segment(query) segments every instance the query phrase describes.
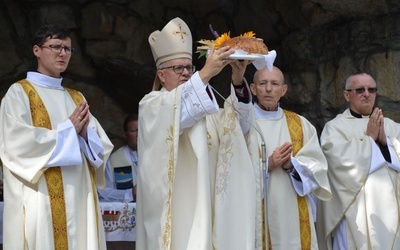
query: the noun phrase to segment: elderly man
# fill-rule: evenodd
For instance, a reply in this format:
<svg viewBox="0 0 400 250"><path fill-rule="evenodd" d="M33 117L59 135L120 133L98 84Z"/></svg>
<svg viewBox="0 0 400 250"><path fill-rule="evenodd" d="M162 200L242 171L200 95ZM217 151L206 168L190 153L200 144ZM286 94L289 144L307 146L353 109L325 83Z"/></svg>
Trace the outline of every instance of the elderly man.
<svg viewBox="0 0 400 250"><path fill-rule="evenodd" d="M257 71L254 76L253 82L250 86L252 92L257 98L254 107L256 122L261 134L265 139L268 172L267 177L267 182L264 192L267 200L266 239L266 248L287 250L288 249L318 249L316 234L314 223L316 216L316 205L317 199L328 200L331 196L327 175L327 163L320 147L316 130L312 124L303 117L293 112L281 108L278 101L287 93L287 85L284 80L284 76L279 68L275 67L271 71L267 68Z"/></svg>
<svg viewBox="0 0 400 250"><path fill-rule="evenodd" d="M250 90L242 77L249 61L231 61L232 75L231 97L226 101L224 110L220 110L215 97L208 82L227 65L226 58L234 52L228 46L210 52L203 68L196 73L192 61L192 39L190 31L185 22L179 18L174 18L162 30L153 32L148 38L157 68L157 73L152 92L145 96L139 104L139 133L138 137L139 169L137 208L137 247L142 250L165 249L183 250L190 249L255 249L257 234L260 239L260 230L256 233L256 193L255 172L247 145L257 145L246 141L243 134L249 132L249 124L243 121L250 118L251 110ZM254 159L254 166L259 162ZM256 147L252 152L258 152ZM254 153L255 158L259 155Z"/></svg>
<svg viewBox="0 0 400 250"><path fill-rule="evenodd" d="M400 129L398 124L388 118L384 118L382 110L374 106L377 93L376 83L372 77L365 73L359 73L350 76L346 81L344 96L350 107L326 124L321 135L321 143L323 151L328 161L328 175L332 189L333 196L331 201L321 203L322 207L321 216L317 219L321 219L323 236L322 242L326 241L328 249L400 249L399 213L400 187L400 165L399 161L400 151Z"/></svg>

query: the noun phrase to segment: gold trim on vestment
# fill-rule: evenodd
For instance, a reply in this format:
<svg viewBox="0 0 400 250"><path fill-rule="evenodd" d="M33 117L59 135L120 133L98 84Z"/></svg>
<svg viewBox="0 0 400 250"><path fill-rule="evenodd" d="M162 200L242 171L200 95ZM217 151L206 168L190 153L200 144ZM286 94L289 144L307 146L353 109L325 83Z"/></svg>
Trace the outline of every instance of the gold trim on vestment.
<svg viewBox="0 0 400 250"><path fill-rule="evenodd" d="M227 195L227 189L229 185L229 176L230 178L229 172L233 155L233 141L232 136L233 138L235 132L237 115L233 109L229 114L227 109L226 111L225 120L224 124L222 137L220 139L218 151L218 159L219 157L218 165L216 170L215 183L215 199L225 200L224 199Z"/></svg>
<svg viewBox="0 0 400 250"><path fill-rule="evenodd" d="M66 215L66 210L61 167L52 167L47 169L44 173L49 196L52 219L54 243L55 250L61 250L68 249L68 239ZM29 98L33 126L46 128L50 130L52 129L50 118L43 102L35 89L30 82L25 79L18 81L24 90ZM97 229L99 228L98 222L99 220L98 215L99 217L97 194L94 178L94 168L88 164L91 183L96 213L96 217ZM76 105L82 102L83 98L79 91L67 88L65 88L68 92ZM98 229L97 234L99 234Z"/></svg>
<svg viewBox="0 0 400 250"><path fill-rule="evenodd" d="M44 173L49 196L52 219L54 243L54 248L57 250L61 250L68 249L68 238L67 229L65 200L64 195L62 175L60 167L52 167L47 169ZM31 83L25 79L18 81L26 93L29 99L31 115L32 117L33 126L46 128L51 130L52 128L47 110L43 102Z"/></svg>
<svg viewBox="0 0 400 250"><path fill-rule="evenodd" d="M307 202L305 197L297 196L298 204L299 222L300 228L301 250L307 250L311 249L311 232L309 214ZM302 126L300 118L296 113L287 110L283 110L286 117L288 127L291 139L293 151L292 156L295 156L302 147L304 143ZM266 240L265 229L265 217L263 216L262 224L263 224L262 234L263 236L263 249L266 249L266 245L265 238ZM272 241L271 236L268 230L268 241L269 239L268 249L272 250ZM264 210L264 201L262 204L263 212Z"/></svg>
<svg viewBox="0 0 400 250"><path fill-rule="evenodd" d="M310 221L308 207L306 199L306 196L300 197L302 196L297 195L298 205L300 231L301 245L301 250L307 250L311 249L311 234ZM296 113L287 110L283 110L285 114L292 143L293 151L293 155L294 157L302 147L304 142L302 126L300 118Z"/></svg>
<svg viewBox="0 0 400 250"><path fill-rule="evenodd" d="M99 207L97 193L97 189L95 183L95 170L87 161L88 170L89 168L89 173L91 184L94 202L94 204L96 215L96 224L97 232L98 246L100 246L100 241L99 243L100 238L99 233L99 224L98 226L100 212L99 214ZM67 88L65 88L68 92L76 105L77 106L84 100L82 96L79 91L73 89Z"/></svg>
<svg viewBox="0 0 400 250"><path fill-rule="evenodd" d="M169 159L166 163L168 171L168 184L167 182L168 188L168 195L166 203L167 208L167 212L162 234L163 245L163 249L170 249L171 245L171 232L172 210L172 203L173 187L175 172L176 163L175 158L175 132L176 134L175 127L176 114L178 107L177 98L180 93L176 87L173 91L175 91L174 101L173 120L173 124L169 124L168 135L165 139L168 149Z"/></svg>
<svg viewBox="0 0 400 250"><path fill-rule="evenodd" d="M166 204L168 208L166 217L167 216L163 229L163 245L164 249L170 249L171 237L171 230L172 208L172 197L174 178L175 171L174 170L175 163L174 156L175 152L174 149L174 125L170 125L168 130L169 134L169 135L166 139L166 144L168 145L169 151L169 159L167 163L168 175L168 193L167 204ZM174 113L176 112L174 109Z"/></svg>

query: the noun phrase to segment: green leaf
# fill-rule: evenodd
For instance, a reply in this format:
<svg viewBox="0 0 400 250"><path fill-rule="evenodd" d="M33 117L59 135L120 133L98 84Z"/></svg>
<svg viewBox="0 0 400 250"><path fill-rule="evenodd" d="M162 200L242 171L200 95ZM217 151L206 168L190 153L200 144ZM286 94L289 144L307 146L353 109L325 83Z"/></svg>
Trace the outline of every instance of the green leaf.
<svg viewBox="0 0 400 250"><path fill-rule="evenodd" d="M206 56L207 52L208 51L203 51L199 53L198 59L204 56Z"/></svg>

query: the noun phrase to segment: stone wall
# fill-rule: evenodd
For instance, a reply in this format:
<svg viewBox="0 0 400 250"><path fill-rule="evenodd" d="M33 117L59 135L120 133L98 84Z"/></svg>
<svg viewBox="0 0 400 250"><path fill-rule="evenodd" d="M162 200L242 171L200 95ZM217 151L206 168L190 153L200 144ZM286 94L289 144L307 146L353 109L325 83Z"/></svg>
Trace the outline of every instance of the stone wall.
<svg viewBox="0 0 400 250"><path fill-rule="evenodd" d="M195 1L139 0L50 0L46 1L28 0L0 0L0 94L4 94L11 83L24 77L27 70L35 69L30 40L34 32L40 25L49 23L65 25L73 31L73 45L77 50L64 77L67 85L83 92L88 99L91 109L117 147L122 143L121 131L123 118L128 113L137 112L138 103L143 96L150 91L155 72L155 67L147 39L151 32L161 28L171 19L178 16L185 20L191 29L194 41L213 38L209 28L210 23L219 33L230 32L234 36L248 31L254 31L259 38L263 38L268 47L277 51L276 65L284 71L289 88L289 92L282 102L283 107L296 111L310 119L320 132L326 121L332 118L345 107L342 91L345 80L349 74L359 71L367 71L376 78L378 85L378 106L383 108L384 114L400 122L399 99L400 2L393 0L380 1L376 0L284 0L276 1L254 0L199 0ZM228 67L210 82L226 98L229 88L230 68ZM254 68L250 66L245 76L251 81ZM204 63L204 57L193 61L199 69Z"/></svg>

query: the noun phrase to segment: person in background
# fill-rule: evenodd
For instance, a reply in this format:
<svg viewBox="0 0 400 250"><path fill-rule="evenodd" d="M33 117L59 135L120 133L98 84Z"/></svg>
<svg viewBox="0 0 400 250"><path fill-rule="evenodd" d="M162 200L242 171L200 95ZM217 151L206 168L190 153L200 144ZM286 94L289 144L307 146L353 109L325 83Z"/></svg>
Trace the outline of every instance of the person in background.
<svg viewBox="0 0 400 250"><path fill-rule="evenodd" d="M80 92L62 86L63 78L60 74L66 70L74 51L68 29L48 24L38 29L33 38L33 52L37 59L37 70L27 72L26 78L11 85L1 102L0 111L0 156L3 164L4 182L3 248L9 249L106 249L105 233L96 190L96 186L105 186L104 169L113 146L97 120L90 113L88 103Z"/></svg>
<svg viewBox="0 0 400 250"><path fill-rule="evenodd" d="M328 162L328 173L333 195L331 201L322 202L318 225L322 225L319 231L323 233L321 240L321 249L400 249L400 161L400 129L399 125L389 118L384 117L382 109L374 107L377 94L377 84L370 74L358 73L348 77L345 84L344 97L348 104L348 108L325 125L321 135L321 145Z"/></svg>
<svg viewBox="0 0 400 250"><path fill-rule="evenodd" d="M186 23L181 18L174 18L160 31L156 31L150 34L149 41L157 69L153 90L139 102L139 133L138 138L139 170L137 201L137 248L142 250L165 249L183 250L190 249L254 249L258 235L256 231L256 185L254 164L259 165L258 154L254 153L257 158L253 164L250 152L257 152L257 144L253 150L247 145L254 145L243 135L249 133L250 126L244 119L250 120L252 105L248 86L242 77L250 61L246 60L241 62L226 59L235 51L228 46L215 50L211 50L202 69L196 73L192 60L192 35ZM231 96L225 101L224 109L220 109L209 83L229 62L232 68Z"/></svg>
<svg viewBox="0 0 400 250"><path fill-rule="evenodd" d="M106 176L106 187L103 189L98 189L100 201L109 202L132 202L136 200L136 191L138 171L137 139L138 129L138 114L129 114L125 119L123 125L123 136L126 142L126 144L111 154L110 158L109 158L105 172Z"/></svg>
<svg viewBox="0 0 400 250"><path fill-rule="evenodd" d="M314 223L316 219L316 199L329 200L331 196L327 175L327 163L320 146L316 129L307 119L293 112L281 108L279 101L286 93L288 88L280 68L274 67L271 71L266 67L255 72L253 81L250 85L251 91L256 98L254 109L256 122L261 134L260 139L266 144L267 185L263 188L267 198L267 214L265 223L267 223L266 238L264 249L318 249L318 243Z"/></svg>

